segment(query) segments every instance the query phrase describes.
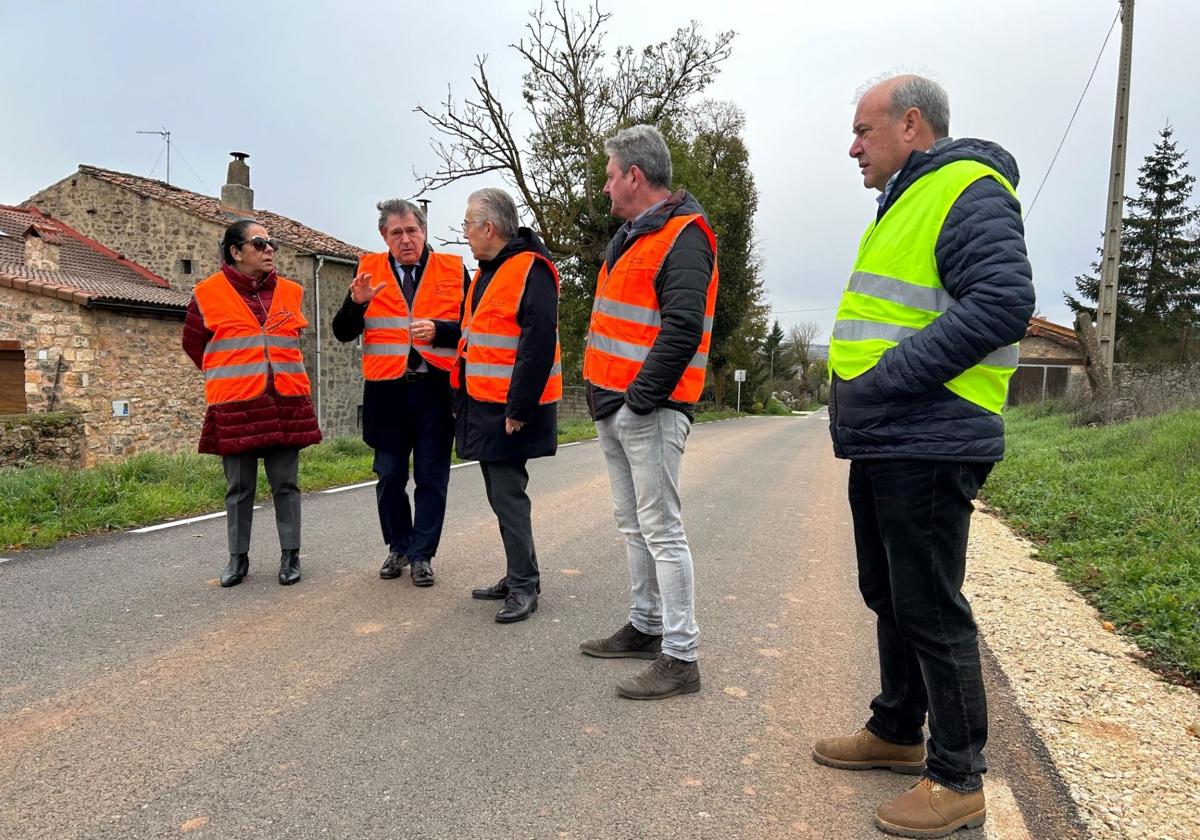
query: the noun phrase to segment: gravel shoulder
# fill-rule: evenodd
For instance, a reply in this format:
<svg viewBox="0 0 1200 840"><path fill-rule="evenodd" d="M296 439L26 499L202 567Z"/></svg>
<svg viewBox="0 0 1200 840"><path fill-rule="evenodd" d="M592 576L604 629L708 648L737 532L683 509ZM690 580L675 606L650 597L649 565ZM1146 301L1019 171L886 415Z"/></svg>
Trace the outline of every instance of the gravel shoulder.
<svg viewBox="0 0 1200 840"><path fill-rule="evenodd" d="M1200 837L1200 695L1162 680L1142 663L1142 655L1131 641L1108 630L1097 612L1056 574L1055 566L1037 560L1037 547L1013 533L1001 520L981 508L973 520L968 555L968 575L965 587L985 642L1006 675L1019 706L1044 743L1093 838L1149 838L1171 840Z"/></svg>

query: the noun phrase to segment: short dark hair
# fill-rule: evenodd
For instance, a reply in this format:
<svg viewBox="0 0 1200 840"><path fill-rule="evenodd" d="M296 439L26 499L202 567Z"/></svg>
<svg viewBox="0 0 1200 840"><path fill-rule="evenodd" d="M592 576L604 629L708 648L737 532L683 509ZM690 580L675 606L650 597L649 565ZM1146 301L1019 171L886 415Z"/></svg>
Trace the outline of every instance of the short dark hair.
<svg viewBox="0 0 1200 840"><path fill-rule="evenodd" d="M246 239L245 234L250 227L258 223L253 219L240 219L227 226L220 242L220 257L223 264L234 265L234 260L230 248L242 245Z"/></svg>

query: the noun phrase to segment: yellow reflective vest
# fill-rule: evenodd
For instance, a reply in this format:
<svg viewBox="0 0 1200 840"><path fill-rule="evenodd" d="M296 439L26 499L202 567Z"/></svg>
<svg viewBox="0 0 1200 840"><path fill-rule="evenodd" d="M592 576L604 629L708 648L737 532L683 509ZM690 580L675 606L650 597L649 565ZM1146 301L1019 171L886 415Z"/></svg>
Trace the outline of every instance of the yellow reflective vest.
<svg viewBox="0 0 1200 840"><path fill-rule="evenodd" d="M861 240L853 271L840 301L829 349L829 370L841 380L852 380L874 367L887 350L924 329L951 308L956 301L942 286L936 263L936 244L946 217L961 194L976 180L992 176L1015 196L1013 187L997 170L974 160L959 160L924 175L906 189L878 220L869 225ZM998 415L1006 401L1008 382L1017 366L1018 344L1002 347L943 385L956 395Z"/></svg>

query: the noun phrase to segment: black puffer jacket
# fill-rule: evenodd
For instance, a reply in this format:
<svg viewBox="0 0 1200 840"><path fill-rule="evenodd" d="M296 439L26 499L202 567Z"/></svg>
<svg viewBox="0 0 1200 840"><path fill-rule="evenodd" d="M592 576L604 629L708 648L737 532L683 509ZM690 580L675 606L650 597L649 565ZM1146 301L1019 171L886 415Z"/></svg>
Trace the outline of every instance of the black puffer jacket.
<svg viewBox="0 0 1200 840"><path fill-rule="evenodd" d="M696 224L689 224L678 237L655 279L655 292L658 297L662 323L660 331L638 374L623 394L588 385L587 398L593 418L598 420L613 415L624 403L636 414L647 415L656 408L665 407L684 412L691 420L693 405L668 399L699 347L703 335L705 309L714 256L706 235ZM606 250L606 262L610 271L620 257L639 236L661 229L669 218L678 215L704 214L703 208L688 192L681 190L673 194L662 207L636 221L628 232L622 226Z"/></svg>
<svg viewBox="0 0 1200 840"><path fill-rule="evenodd" d="M993 462L1004 457L1004 430L1002 418L952 393L943 385L996 350L1022 339L1034 310L1035 298L1018 201L994 178L984 178L971 185L954 204L938 236L935 257L942 285L957 302L923 330L888 350L874 368L850 381L833 379L830 400L830 427L836 456L853 459L899 458ZM1019 176L1015 159L999 145L978 139L958 139L927 153L912 152L879 213L880 219L903 192L920 177L956 160L971 159L990 165L1016 186Z"/></svg>

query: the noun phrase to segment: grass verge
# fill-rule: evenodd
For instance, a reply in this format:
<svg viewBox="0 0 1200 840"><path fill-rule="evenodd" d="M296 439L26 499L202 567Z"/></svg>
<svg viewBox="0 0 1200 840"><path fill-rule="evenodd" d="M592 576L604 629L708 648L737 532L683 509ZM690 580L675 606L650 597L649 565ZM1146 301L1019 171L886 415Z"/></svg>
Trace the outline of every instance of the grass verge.
<svg viewBox="0 0 1200 840"><path fill-rule="evenodd" d="M1200 411L1180 411L1112 426L1089 428L1071 427L1070 416L1032 407L1006 413L1008 451L1005 460L998 465L984 488L984 499L1020 531L1041 544L1041 557L1056 564L1064 577L1091 600L1109 620L1135 639L1163 672L1194 685L1200 678Z"/></svg>
<svg viewBox="0 0 1200 840"><path fill-rule="evenodd" d="M41 468L0 468L0 548L48 547L65 538L99 531L124 529L223 509L225 484L220 459L206 454L146 454L84 470ZM301 451L299 478L301 489L306 492L374 479L371 449L356 438L340 438L307 448ZM595 425L586 419L560 422L559 443L595 438ZM738 413L728 409L701 413L696 422L734 417ZM258 485L260 499L269 497L268 483L260 465Z"/></svg>

